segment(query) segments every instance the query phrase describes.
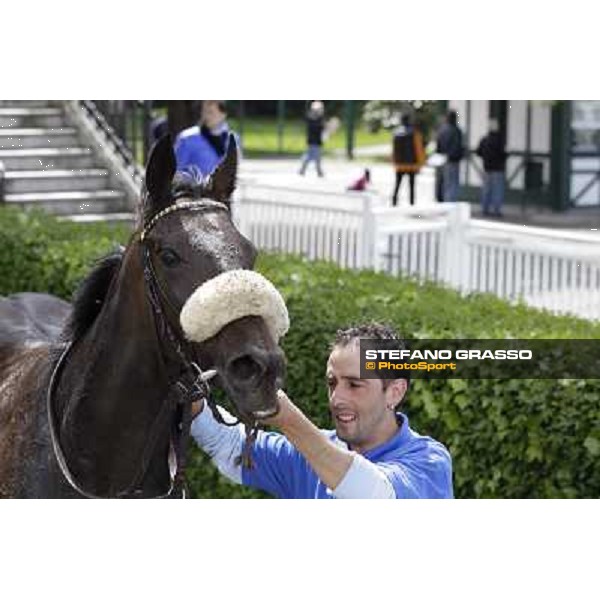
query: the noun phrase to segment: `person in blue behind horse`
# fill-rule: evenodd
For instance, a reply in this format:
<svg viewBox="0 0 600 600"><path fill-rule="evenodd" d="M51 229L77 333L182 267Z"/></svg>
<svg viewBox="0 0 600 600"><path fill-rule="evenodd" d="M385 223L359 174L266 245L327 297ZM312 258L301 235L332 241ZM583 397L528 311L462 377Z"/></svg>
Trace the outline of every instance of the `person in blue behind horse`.
<svg viewBox="0 0 600 600"><path fill-rule="evenodd" d="M408 418L399 409L409 385L408 379L360 379L360 339L396 340L399 348L404 349L404 342L391 327L373 323L338 331L327 363L326 376L330 410L336 430L327 431L318 429L282 391L278 391L279 412L264 422L279 429L282 433L260 431L251 448L252 467L243 466L236 458L241 454L246 438L244 426L230 427L219 423L201 401L194 406L195 418L190 431L196 442L212 459L221 472L234 482L265 491L279 498L399 499L408 498L453 498L451 457L447 449L435 439L420 435L410 428ZM222 414L231 422L231 416L219 406Z"/></svg>
<svg viewBox="0 0 600 600"><path fill-rule="evenodd" d="M193 175L200 174L203 178L212 173L225 154L230 129L226 119L227 115L225 101L205 100L202 104L200 120L199 124L181 131L177 136L174 147L178 171L188 172ZM239 140L235 139L240 149Z"/></svg>

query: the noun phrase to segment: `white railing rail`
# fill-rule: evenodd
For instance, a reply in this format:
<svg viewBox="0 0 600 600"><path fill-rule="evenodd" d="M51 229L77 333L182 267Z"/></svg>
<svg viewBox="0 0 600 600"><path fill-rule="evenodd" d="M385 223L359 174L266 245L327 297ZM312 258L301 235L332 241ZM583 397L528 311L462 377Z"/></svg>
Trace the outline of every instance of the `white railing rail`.
<svg viewBox="0 0 600 600"><path fill-rule="evenodd" d="M372 202L372 196L360 194L349 198L347 194L323 193L316 194L289 188L277 188L269 186L254 186L242 185L234 205L234 217L242 233L251 239L259 248L303 255L311 259L332 260L345 267L354 268L370 268L373 264L374 232Z"/></svg>
<svg viewBox="0 0 600 600"><path fill-rule="evenodd" d="M469 270L466 290L489 292L512 301L521 299L531 305L559 312L571 312L590 318L600 318L600 239L587 234L579 234L531 227L523 228L513 225L472 221L467 238L468 254L466 264Z"/></svg>
<svg viewBox="0 0 600 600"><path fill-rule="evenodd" d="M514 302L522 300L529 304L559 312L569 312L589 318L600 319L600 239L590 235L470 219L470 205L463 203L397 208L386 207L383 199L368 193L331 193L243 183L235 197L234 216L242 232L260 248L304 255L308 258L331 260L346 268L371 268L394 275L409 275L418 279L442 282L463 292L488 292Z"/></svg>

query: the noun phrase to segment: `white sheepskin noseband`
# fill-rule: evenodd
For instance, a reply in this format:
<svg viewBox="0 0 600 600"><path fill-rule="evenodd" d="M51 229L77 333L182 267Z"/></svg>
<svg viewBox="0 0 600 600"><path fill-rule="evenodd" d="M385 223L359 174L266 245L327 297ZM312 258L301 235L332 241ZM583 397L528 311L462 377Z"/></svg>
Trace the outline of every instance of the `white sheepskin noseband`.
<svg viewBox="0 0 600 600"><path fill-rule="evenodd" d="M200 285L187 300L181 311L180 320L184 332L189 340L199 343L217 334L223 327L237 319L247 316L261 316L274 339L278 341L289 329L289 316L284 300L273 284L257 272L248 270L233 270L222 273Z"/></svg>

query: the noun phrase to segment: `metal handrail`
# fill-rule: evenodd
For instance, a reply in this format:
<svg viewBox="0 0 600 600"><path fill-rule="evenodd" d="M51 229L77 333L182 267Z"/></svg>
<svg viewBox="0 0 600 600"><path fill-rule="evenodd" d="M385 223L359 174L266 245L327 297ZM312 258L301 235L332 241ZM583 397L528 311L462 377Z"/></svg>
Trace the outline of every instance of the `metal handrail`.
<svg viewBox="0 0 600 600"><path fill-rule="evenodd" d="M4 202L5 196L5 168L4 164L1 160L0 163L0 203Z"/></svg>
<svg viewBox="0 0 600 600"><path fill-rule="evenodd" d="M136 176L143 176L143 165L148 157L149 143L150 113L147 101L124 101L119 104L117 112L110 109L115 105L109 101L97 101L79 101L82 107L104 133L114 149ZM140 123L142 127L141 136L139 130Z"/></svg>

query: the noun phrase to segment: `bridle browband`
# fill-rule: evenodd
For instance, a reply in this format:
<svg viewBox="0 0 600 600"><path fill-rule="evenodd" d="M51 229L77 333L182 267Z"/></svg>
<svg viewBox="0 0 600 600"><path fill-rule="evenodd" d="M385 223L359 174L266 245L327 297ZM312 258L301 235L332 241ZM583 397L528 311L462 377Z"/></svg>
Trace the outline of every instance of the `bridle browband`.
<svg viewBox="0 0 600 600"><path fill-rule="evenodd" d="M180 210L205 210L213 208L229 211L228 207L225 203L203 198L203 199L191 201L178 201L154 215L143 229L140 235L140 240L143 244L147 236L159 220L168 215ZM175 196L175 200L177 200L177 196Z"/></svg>
<svg viewBox="0 0 600 600"><path fill-rule="evenodd" d="M184 373L175 381L170 383L170 389L153 422L141 457L140 466L129 485L124 491L117 494L116 498L135 497L144 497L138 487L142 482L147 470L150 459L158 441L166 418L170 415L175 404L180 404L182 413L181 422L174 425L173 437L177 442L173 444L176 460L176 472L171 477L169 490L155 499L185 497L185 482L186 452L191 426L191 404L196 400L204 399L216 420L224 425L233 426L243 422L246 428L246 442L241 460L246 465L250 465L251 447L257 432L257 422L250 423L238 416L233 423L225 421L211 396L208 382L217 372L213 369L203 371L194 360L185 336L177 335L163 309L163 303L176 312L168 296L163 289L153 267L149 249L145 243L147 236L159 220L179 210L190 210L194 211L215 209L230 210L225 203L202 198L194 201L179 201L154 215L141 232L140 237L144 275L158 339L162 339L159 328L164 330L168 339L184 367ZM75 491L84 497L96 499L102 498L84 490L69 468L58 435L58 428L52 402L62 371L75 342L63 344L63 350L52 372L46 399L50 436L54 453L63 476ZM181 381L185 376L186 384Z"/></svg>

